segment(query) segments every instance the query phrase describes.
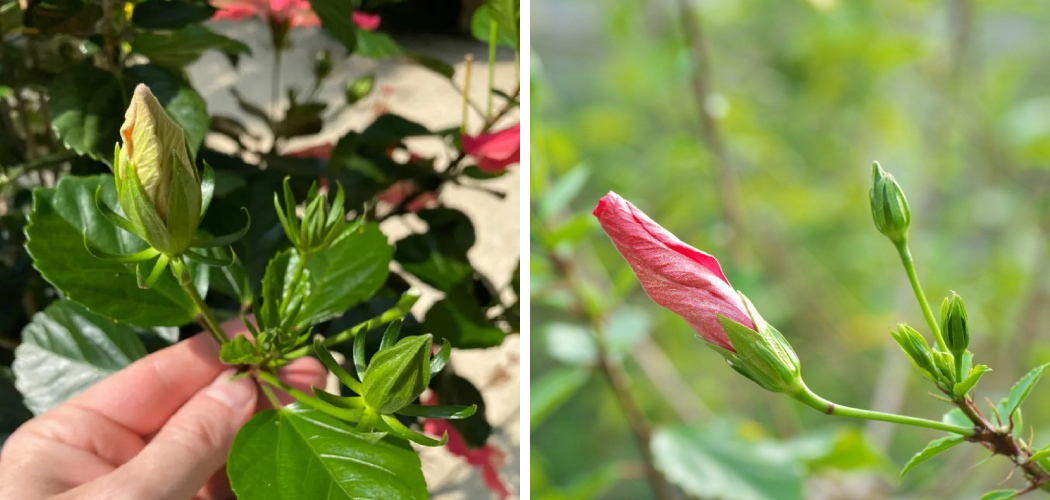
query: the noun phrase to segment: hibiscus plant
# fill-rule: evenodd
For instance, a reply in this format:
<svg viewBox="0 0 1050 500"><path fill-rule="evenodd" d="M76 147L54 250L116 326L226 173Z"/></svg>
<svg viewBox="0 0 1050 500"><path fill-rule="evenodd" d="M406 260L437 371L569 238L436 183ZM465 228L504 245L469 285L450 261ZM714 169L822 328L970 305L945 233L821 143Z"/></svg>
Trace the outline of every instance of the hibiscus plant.
<svg viewBox="0 0 1050 500"><path fill-rule="evenodd" d="M318 490L334 498L420 499L429 497L415 446L445 446L481 470L486 484L502 498L510 494L497 472L502 453L492 445L482 392L453 369L454 350L495 347L518 330L518 272L486 277L467 258L476 241L474 224L465 213L445 205L447 184L488 193L497 203L506 194L488 185L518 163L517 90L492 86L497 45L518 49L518 1L488 0L472 15L473 34L488 46L488 84L485 103L455 100L437 130L389 111L377 74L336 82L334 68L370 58L420 65L454 86L469 86L470 58L459 73L448 62L404 49L384 32L384 13L406 7L381 0L105 0L17 2L1 1L0 160L0 443L25 420L48 410L153 351L203 331L221 345L219 358L256 382L273 408L258 413L240 432L229 457L228 473L234 492L243 500L313 497ZM253 23L268 32L274 65L270 103L251 102L232 87L226 95L253 122L209 112L209 105L188 78L187 67L209 50L225 54L234 72L243 58L254 57L248 44L219 32L228 22ZM281 58L300 37L289 36L298 29L336 40L317 53L310 89L280 84ZM281 367L305 355L319 358L339 383L304 391L288 385L277 374ZM315 139L344 115L368 118L333 142ZM411 218L417 230L391 243L380 224ZM442 152L430 157L412 152L417 141L428 141ZM339 99L322 98L322 88L344 88ZM416 302L426 292L438 300Z"/></svg>
<svg viewBox="0 0 1050 500"><path fill-rule="evenodd" d="M943 300L938 315L932 309L921 286L908 243L911 209L898 182L877 163L873 164L869 206L876 228L893 243L926 321L926 334L902 322L889 332L915 369L930 383L930 394L952 408L941 420L860 409L825 400L803 381L800 359L790 343L791 332L781 332L764 320L750 300L731 286L716 258L683 242L622 197L609 192L592 212L653 301L680 316L695 330L699 339L725 359L729 367L767 390L783 394L827 415L886 422L929 429L943 433L915 454L899 473L901 478L918 465L959 444L967 442L983 445L992 455L1007 458L1025 479L1025 487L992 491L981 498L1000 500L1015 498L1034 491L1050 492L1050 447L1036 447L1033 428L1023 426L1021 407L1049 364L1037 366L1019 379L1006 396L996 403L977 396L976 386L984 374L992 370L969 349L971 333L964 300L954 292ZM660 498L670 498L662 481L653 479L653 486Z"/></svg>

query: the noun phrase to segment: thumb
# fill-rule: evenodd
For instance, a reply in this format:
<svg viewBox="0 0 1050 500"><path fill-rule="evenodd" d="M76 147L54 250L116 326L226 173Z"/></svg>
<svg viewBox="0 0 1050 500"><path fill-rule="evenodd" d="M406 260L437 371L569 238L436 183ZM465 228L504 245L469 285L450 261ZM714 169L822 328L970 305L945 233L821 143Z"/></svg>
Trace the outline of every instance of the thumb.
<svg viewBox="0 0 1050 500"><path fill-rule="evenodd" d="M189 400L163 427L151 442L134 458L109 477L121 489L109 491L134 491L135 497L163 500L185 500L193 497L224 464L237 432L251 418L256 404L257 390L253 380L246 378L231 380L234 370L222 374L208 387Z"/></svg>

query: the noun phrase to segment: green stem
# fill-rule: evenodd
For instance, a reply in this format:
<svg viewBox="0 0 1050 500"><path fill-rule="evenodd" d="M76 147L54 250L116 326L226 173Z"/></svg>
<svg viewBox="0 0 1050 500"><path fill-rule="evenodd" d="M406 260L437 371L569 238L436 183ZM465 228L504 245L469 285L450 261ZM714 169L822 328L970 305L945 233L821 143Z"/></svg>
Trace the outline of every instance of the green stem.
<svg viewBox="0 0 1050 500"><path fill-rule="evenodd" d="M191 281L182 284L183 288L188 294L200 313L200 319L204 327L221 346L229 340L225 332L215 318L210 308L200 296L194 286L192 279Z"/></svg>
<svg viewBox="0 0 1050 500"><path fill-rule="evenodd" d="M369 331L382 325L403 317L408 313L397 306L386 311L379 316L372 318L349 329L332 336L325 338L321 343L326 347L330 347L353 339L360 333ZM307 355L311 352L312 346L306 346L293 351L287 354L285 358L289 360L296 359Z"/></svg>
<svg viewBox="0 0 1050 500"><path fill-rule="evenodd" d="M494 104L493 91L494 87L495 75L496 41L498 33L498 25L494 19L490 21L489 43L488 62L488 87L486 111L485 116L487 118L492 115Z"/></svg>
<svg viewBox="0 0 1050 500"><path fill-rule="evenodd" d="M825 414L860 419L881 421L945 431L969 437L973 436L977 433L973 428L954 425L932 420L854 408L835 404L824 399L812 392L801 380L798 389L790 395L799 401Z"/></svg>
<svg viewBox="0 0 1050 500"><path fill-rule="evenodd" d="M915 295L918 301L930 329L933 333L938 347L941 351L947 352L948 350L943 338L939 325L933 314L919 281L907 240L906 238L902 238L899 242L894 242L897 249Z"/></svg>

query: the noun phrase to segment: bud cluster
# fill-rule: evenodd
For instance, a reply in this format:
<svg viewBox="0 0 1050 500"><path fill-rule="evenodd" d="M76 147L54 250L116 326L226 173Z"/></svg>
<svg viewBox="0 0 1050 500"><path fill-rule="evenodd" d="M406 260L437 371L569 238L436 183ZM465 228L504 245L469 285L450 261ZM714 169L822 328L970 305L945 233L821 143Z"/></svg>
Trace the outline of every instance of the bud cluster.
<svg viewBox="0 0 1050 500"><path fill-rule="evenodd" d="M342 236L348 233L347 227L358 227L363 222L360 218L354 225L348 225L345 220L346 212L344 204L345 195L343 187L337 183L337 193L330 206L326 195L319 193L317 183L313 183L307 195L303 217L301 221L297 215L297 204L290 186L290 178L286 177L284 181L284 200L283 205L277 193L274 197L274 204L281 224L288 238L303 257L323 251Z"/></svg>

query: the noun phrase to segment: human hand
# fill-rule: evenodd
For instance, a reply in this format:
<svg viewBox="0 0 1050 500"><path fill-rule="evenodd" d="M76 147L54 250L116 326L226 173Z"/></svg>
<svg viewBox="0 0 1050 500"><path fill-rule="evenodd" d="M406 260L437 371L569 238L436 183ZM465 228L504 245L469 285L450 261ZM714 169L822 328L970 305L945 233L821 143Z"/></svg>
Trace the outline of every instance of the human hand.
<svg viewBox="0 0 1050 500"><path fill-rule="evenodd" d="M0 455L0 498L7 500L55 500L122 499L176 500L233 498L224 472L227 455L237 432L258 409L270 407L266 398L259 398L256 384L249 378L230 380L233 371L219 361L217 342L204 333L145 357L52 410L27 422L8 438ZM325 382L325 369L313 358L300 358L277 372L291 386L306 391ZM285 402L291 401L285 394L277 394Z"/></svg>

